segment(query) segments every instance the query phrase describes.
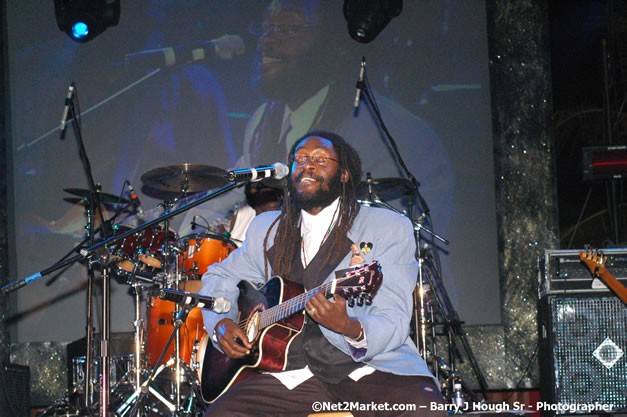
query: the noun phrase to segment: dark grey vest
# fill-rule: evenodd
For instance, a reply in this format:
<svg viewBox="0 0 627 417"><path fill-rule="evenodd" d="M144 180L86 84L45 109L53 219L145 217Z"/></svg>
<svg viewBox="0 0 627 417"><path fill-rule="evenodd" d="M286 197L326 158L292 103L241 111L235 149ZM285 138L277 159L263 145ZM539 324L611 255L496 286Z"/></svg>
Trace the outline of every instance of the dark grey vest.
<svg viewBox="0 0 627 417"><path fill-rule="evenodd" d="M351 357L341 351L328 342L321 332L319 325L306 315L303 331L290 343L288 354L287 370L300 369L308 365L313 374L321 380L333 384L338 383L354 370L363 365L361 365L353 361ZM346 238L341 251L332 254L326 264L323 264L329 254L331 241L336 231L334 230L305 269L302 264L299 247L293 251L293 263L291 280L300 283L308 290L321 285L326 277L334 271L349 251L353 242ZM269 258L272 266L275 253L274 246L269 251Z"/></svg>

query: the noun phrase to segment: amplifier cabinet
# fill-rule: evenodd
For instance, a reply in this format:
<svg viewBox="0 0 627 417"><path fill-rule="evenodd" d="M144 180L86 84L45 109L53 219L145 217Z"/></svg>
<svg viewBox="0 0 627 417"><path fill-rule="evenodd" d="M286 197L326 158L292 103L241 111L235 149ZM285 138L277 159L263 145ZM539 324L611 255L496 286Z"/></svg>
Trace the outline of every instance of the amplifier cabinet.
<svg viewBox="0 0 627 417"><path fill-rule="evenodd" d="M538 289L540 298L553 294L600 293L610 293L608 287L598 278L593 276L585 265L578 257L581 250L545 250L544 255L538 258ZM623 285L627 287L627 248L619 249L603 249L603 254L608 257L604 267Z"/></svg>
<svg viewBox="0 0 627 417"><path fill-rule="evenodd" d="M30 370L28 366L19 365L10 363L2 363L0 370L0 417L30 417Z"/></svg>
<svg viewBox="0 0 627 417"><path fill-rule="evenodd" d="M545 403L552 404L554 410L542 413L546 415L563 414L602 414L601 410L587 412L585 408L588 404L611 405L614 411L627 408L627 306L617 297L612 294L574 294L572 295L550 295L542 298L539 303L540 354L539 358L542 384L542 399Z"/></svg>

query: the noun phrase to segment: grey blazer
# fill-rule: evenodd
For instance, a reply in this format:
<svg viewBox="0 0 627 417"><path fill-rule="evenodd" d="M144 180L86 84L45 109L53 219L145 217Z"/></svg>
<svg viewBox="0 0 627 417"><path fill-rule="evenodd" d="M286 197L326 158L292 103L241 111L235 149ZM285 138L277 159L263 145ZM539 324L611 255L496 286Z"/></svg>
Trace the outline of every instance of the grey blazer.
<svg viewBox="0 0 627 417"><path fill-rule="evenodd" d="M416 245L411 224L408 218L386 209L362 206L348 236L360 249L366 263L378 260L382 268L383 282L371 305L347 307L349 316L359 319L362 323L367 341L367 349L358 349L350 345L342 335L321 326L321 331L328 341L357 362L361 362L381 371L401 375L423 375L433 377L409 335L413 303L412 293L415 287L418 275L418 264L415 258ZM237 299L239 294L238 283L242 279L261 284L265 283L264 274L263 241L269 226L279 213L275 211L261 214L251 222L243 245L221 263L211 265L203 276L201 294L213 297L224 297L231 301L230 312L220 314L203 309L203 316L205 327L211 336L218 321L227 316L237 322ZM337 268L344 269L349 267L352 254L350 250ZM276 230L276 224L268 241L268 247L272 247ZM325 279L330 282L336 275L332 273Z"/></svg>

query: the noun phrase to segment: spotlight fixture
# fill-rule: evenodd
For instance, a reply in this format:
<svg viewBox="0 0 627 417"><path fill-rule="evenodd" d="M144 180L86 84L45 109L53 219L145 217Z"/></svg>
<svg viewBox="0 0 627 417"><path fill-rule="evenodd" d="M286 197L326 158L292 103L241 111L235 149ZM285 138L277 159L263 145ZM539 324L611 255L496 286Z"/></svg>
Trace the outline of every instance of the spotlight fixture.
<svg viewBox="0 0 627 417"><path fill-rule="evenodd" d="M351 37L357 41L363 43L368 43L375 39L390 21L391 19L400 15L402 8L402 0L344 0L343 13L348 25L348 30Z"/></svg>
<svg viewBox="0 0 627 417"><path fill-rule="evenodd" d="M120 0L54 0L56 22L60 30L65 32L75 41L84 43L89 41L105 31L110 26L114 26L118 24L120 16Z"/></svg>

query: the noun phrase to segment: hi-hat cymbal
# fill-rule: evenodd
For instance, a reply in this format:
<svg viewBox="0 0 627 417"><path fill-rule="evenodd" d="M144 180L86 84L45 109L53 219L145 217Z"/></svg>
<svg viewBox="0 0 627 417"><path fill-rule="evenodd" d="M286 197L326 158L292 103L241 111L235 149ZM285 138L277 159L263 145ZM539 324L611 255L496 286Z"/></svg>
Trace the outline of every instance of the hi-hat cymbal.
<svg viewBox="0 0 627 417"><path fill-rule="evenodd" d="M186 164L168 166L154 169L146 172L141 176L141 180L144 185L153 189L164 192L185 194L205 191L228 184L228 182L224 176L228 173L223 169L210 166L184 163Z"/></svg>
<svg viewBox="0 0 627 417"><path fill-rule="evenodd" d="M109 204L130 204L131 202L130 200L114 195L102 192L97 192L100 198L102 203ZM70 194L78 196L84 198L88 198L90 194L89 189L69 188L65 188L64 191Z"/></svg>
<svg viewBox="0 0 627 417"><path fill-rule="evenodd" d="M366 200L370 198L371 194L382 200L393 200L404 195L409 195L415 191L415 188L413 184L410 180L403 178L381 178L377 179L371 178L367 178L366 180L359 183L357 189L357 198L361 200Z"/></svg>

